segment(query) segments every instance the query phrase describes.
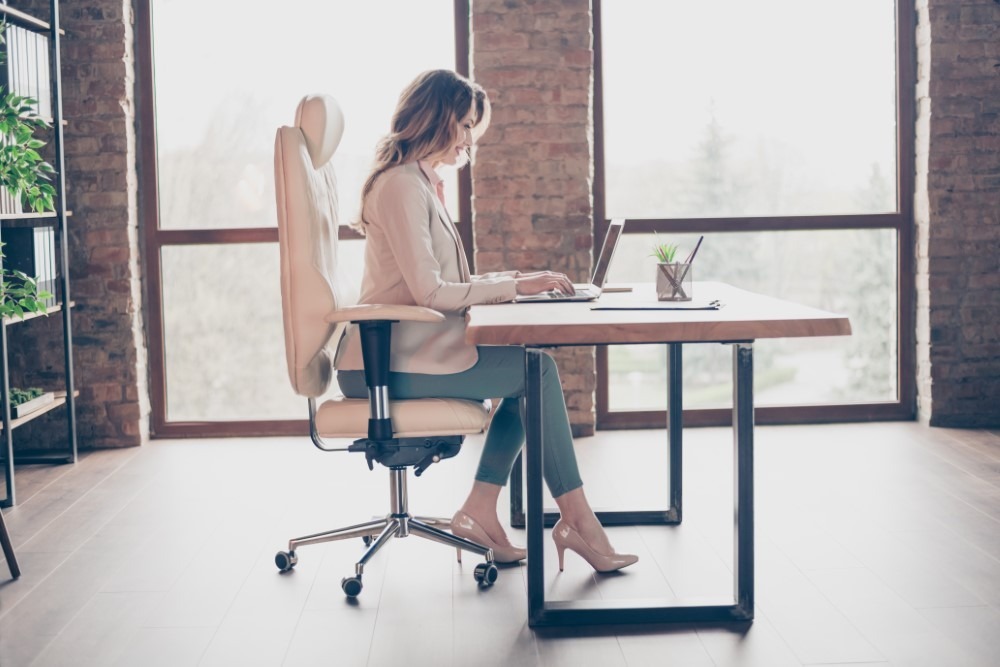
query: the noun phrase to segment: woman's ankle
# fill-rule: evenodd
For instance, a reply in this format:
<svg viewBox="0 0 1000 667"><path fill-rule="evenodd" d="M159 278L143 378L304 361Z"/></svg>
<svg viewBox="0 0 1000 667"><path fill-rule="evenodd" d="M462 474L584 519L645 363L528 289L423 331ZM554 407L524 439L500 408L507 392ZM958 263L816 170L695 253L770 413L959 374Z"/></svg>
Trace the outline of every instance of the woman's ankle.
<svg viewBox="0 0 1000 667"><path fill-rule="evenodd" d="M613 553L614 550L604 529L585 496L581 486L555 498L556 503L560 510L561 519L572 528L590 545L602 553Z"/></svg>
<svg viewBox="0 0 1000 667"><path fill-rule="evenodd" d="M596 520L594 513L587 500L582 487L577 488L555 497L554 499L560 511L561 518L572 527L578 530L588 525L588 520L592 517Z"/></svg>
<svg viewBox="0 0 1000 667"><path fill-rule="evenodd" d="M483 529L491 539L500 544L511 544L504 528L499 519L497 512L497 505L501 486L487 482L482 482L477 480L459 511L467 515Z"/></svg>
<svg viewBox="0 0 1000 667"><path fill-rule="evenodd" d="M476 480L469 494L462 505L460 510L474 518L486 519L491 516L495 518L498 499L502 486Z"/></svg>

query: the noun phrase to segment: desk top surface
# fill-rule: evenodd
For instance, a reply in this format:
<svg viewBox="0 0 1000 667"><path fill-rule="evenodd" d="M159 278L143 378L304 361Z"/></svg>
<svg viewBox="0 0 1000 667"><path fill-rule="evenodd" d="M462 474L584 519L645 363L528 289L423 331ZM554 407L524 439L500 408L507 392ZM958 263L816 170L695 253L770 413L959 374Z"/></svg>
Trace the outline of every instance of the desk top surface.
<svg viewBox="0 0 1000 667"><path fill-rule="evenodd" d="M653 284L634 284L632 292L607 292L595 302L513 303L473 306L467 313L468 324L466 338L470 343L504 345L574 345L685 342L732 342L771 338L851 335L849 317L750 292L717 282L695 282L693 292L697 303L718 299L725 305L717 310L593 310L602 307L661 307L673 305L668 302L657 302Z"/></svg>

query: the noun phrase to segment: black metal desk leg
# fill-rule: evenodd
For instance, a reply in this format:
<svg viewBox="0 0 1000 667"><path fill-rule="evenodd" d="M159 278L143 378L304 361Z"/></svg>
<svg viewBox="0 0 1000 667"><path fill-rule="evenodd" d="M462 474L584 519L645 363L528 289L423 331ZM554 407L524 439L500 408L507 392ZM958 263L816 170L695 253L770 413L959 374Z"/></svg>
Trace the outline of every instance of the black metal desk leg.
<svg viewBox="0 0 1000 667"><path fill-rule="evenodd" d="M542 351L528 348L526 352L525 384L525 446L523 452L526 461L527 519L527 547L529 556L527 567L528 607L528 621L531 626L544 614L544 559L543 555L544 519L542 492L543 451L542 400Z"/></svg>
<svg viewBox="0 0 1000 667"><path fill-rule="evenodd" d="M734 532L734 583L736 603L736 614L748 620L754 618L754 545L753 440L754 418L753 391L753 343L738 343L733 345L733 384L734 484L735 523Z"/></svg>
<svg viewBox="0 0 1000 667"><path fill-rule="evenodd" d="M683 385L682 360L683 343L671 343L666 346L668 351L667 366L667 434L669 469L669 512L674 523L680 523L682 519L682 508L683 410L682 389Z"/></svg>

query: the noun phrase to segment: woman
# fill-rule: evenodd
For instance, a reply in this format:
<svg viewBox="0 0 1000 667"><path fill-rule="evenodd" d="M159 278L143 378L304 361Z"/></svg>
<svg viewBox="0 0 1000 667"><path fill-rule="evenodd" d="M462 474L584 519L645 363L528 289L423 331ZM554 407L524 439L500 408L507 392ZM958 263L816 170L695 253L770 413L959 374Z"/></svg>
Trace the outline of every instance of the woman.
<svg viewBox="0 0 1000 667"><path fill-rule="evenodd" d="M393 398L445 397L478 400L500 396L501 401L491 422L472 490L453 520L452 533L492 548L497 562L513 562L525 559L526 551L510 542L497 516L497 500L525 437L519 408L524 391L524 348L509 346L476 346L466 343L464 311L471 305L512 301L518 294L534 294L553 289L573 293L573 285L565 274L546 271L527 273L509 271L471 276L459 235L444 206L443 182L434 169L441 165L464 166L474 141L486 128L491 107L483 89L451 71L437 70L422 74L402 92L392 120L391 131L377 146L375 167L363 186L360 229L367 235L365 265L360 302L419 305L445 313L444 323L399 323L393 329L389 392ZM616 553L583 493L558 371L551 357L544 355L543 377L545 480L562 514L553 531L561 570L565 549L577 552L598 571L613 571L636 562L637 556ZM358 333L352 326L340 347L337 380L346 397L367 398Z"/></svg>

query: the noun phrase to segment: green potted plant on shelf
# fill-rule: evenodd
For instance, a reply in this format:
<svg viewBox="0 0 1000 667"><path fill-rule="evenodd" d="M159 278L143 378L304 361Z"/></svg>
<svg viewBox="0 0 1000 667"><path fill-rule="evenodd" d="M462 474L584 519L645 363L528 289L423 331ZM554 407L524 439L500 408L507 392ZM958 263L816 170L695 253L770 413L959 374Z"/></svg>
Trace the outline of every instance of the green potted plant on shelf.
<svg viewBox="0 0 1000 667"><path fill-rule="evenodd" d="M15 419L23 417L41 408L54 402L54 392L45 392L44 389L37 387L30 387L26 389L20 389L16 387L11 387L10 392L10 400L12 411L12 415Z"/></svg>
<svg viewBox="0 0 1000 667"><path fill-rule="evenodd" d="M37 115L37 101L6 90L0 85L0 186L13 201L25 201L33 212L40 213L54 210L55 187L49 182L55 171L38 151L45 143L35 137L35 131L51 127L46 120ZM35 279L21 272L3 267L0 271L0 317L23 316L28 312L46 313L44 301L53 295L38 289ZM0 22L0 67L6 62L6 22ZM2 245L0 241L0 262L3 258Z"/></svg>

